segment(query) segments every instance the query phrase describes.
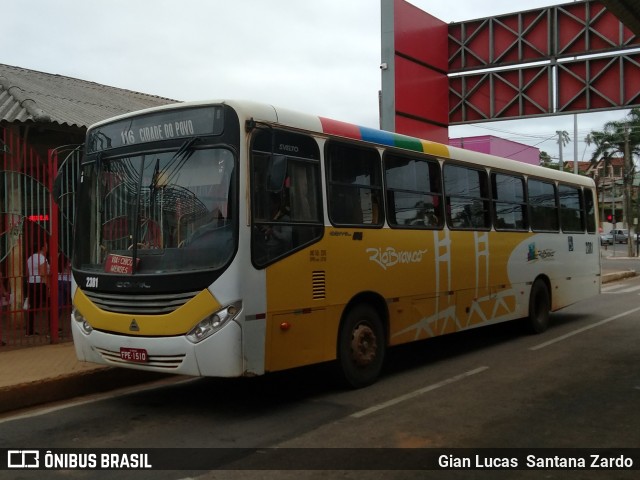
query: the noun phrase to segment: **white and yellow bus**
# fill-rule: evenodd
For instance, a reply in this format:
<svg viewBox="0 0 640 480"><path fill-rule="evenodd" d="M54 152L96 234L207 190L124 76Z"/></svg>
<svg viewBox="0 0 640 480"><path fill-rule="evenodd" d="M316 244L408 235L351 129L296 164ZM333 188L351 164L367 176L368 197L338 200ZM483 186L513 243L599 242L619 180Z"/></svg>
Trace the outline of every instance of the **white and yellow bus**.
<svg viewBox="0 0 640 480"><path fill-rule="evenodd" d="M357 388L372 383L379 376L387 347L495 323L524 318L535 333L547 328L549 313L600 292L600 280L595 185L591 179L408 137L254 103L222 101L175 104L125 115L96 124L89 129L78 189L73 262L73 335L78 359L110 365L196 376L251 376L322 362L336 361L347 383Z"/></svg>

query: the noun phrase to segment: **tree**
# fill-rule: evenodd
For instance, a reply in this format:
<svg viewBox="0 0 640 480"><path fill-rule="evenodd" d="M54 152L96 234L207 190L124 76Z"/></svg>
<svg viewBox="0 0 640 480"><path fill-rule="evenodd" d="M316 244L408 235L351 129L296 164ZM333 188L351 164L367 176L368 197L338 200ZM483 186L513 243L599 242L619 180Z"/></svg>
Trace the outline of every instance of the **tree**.
<svg viewBox="0 0 640 480"><path fill-rule="evenodd" d="M632 108L624 120L605 122L602 131L592 131L590 135L593 143L596 147L591 158L592 164L603 160L606 172L613 157L624 158L623 178L624 192L624 208L627 225L631 227L631 188L636 170L635 158L640 157L640 108ZM629 253L631 257L633 242L629 242Z"/></svg>
<svg viewBox="0 0 640 480"><path fill-rule="evenodd" d="M551 164L552 160L549 154L545 151L540 151L539 156L539 164L542 166L549 168L553 168Z"/></svg>
<svg viewBox="0 0 640 480"><path fill-rule="evenodd" d="M619 157L624 156L625 146L625 131L628 130L629 134L629 146L632 159L632 165L636 165L632 158L640 156L640 108L637 107L632 109L624 120L616 121L611 121L604 124L602 131L592 131L590 135L592 142L596 147L592 155L591 162L596 163L601 159L611 159L616 153Z"/></svg>
<svg viewBox="0 0 640 480"><path fill-rule="evenodd" d="M570 138L568 132L563 130L564 131L556 131L558 138L557 142L559 146L559 170L564 170L563 157L563 147L567 145L570 141ZM577 159L573 160L577 162Z"/></svg>

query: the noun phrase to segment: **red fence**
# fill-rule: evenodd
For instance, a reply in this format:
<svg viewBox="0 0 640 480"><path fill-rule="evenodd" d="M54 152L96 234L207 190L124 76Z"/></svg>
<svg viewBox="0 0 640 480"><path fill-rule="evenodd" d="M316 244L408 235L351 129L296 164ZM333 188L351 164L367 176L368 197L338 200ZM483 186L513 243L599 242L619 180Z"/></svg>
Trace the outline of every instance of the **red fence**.
<svg viewBox="0 0 640 480"><path fill-rule="evenodd" d="M8 127L0 129L0 335L3 347L37 345L70 339L70 280L69 261L71 249L72 197L66 197L60 207L53 200L53 194L59 154L73 150L65 148L58 149L36 148L21 137L17 129Z"/></svg>

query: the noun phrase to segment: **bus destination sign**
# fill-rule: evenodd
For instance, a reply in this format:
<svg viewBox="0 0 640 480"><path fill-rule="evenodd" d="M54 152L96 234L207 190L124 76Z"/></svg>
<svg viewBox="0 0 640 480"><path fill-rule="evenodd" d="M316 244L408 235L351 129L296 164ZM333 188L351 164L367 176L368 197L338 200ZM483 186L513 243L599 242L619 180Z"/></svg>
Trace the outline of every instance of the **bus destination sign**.
<svg viewBox="0 0 640 480"><path fill-rule="evenodd" d="M90 132L87 146L88 154L125 146L202 135L220 135L224 129L224 112L222 107L199 107L162 111L151 114L133 117L100 126Z"/></svg>

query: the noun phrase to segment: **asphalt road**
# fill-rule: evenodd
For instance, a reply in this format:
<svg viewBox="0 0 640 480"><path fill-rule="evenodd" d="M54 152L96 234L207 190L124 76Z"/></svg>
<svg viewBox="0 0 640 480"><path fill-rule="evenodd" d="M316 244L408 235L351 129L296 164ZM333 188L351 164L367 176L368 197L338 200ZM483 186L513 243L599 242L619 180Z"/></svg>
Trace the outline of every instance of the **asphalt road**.
<svg viewBox="0 0 640 480"><path fill-rule="evenodd" d="M608 248L601 247L602 268L605 270L633 270L637 271L640 270L640 258L636 257L627 257L626 245L616 245L614 250L610 245Z"/></svg>
<svg viewBox="0 0 640 480"><path fill-rule="evenodd" d="M383 377L373 387L346 392L335 383L331 366L307 368L254 379L198 379L125 394L116 392L81 402L67 402L0 421L0 446L7 448L155 448L178 447L201 448L312 448L303 455L319 455L329 468L333 466L330 448L611 448L640 447L640 347L640 277L605 285L602 295L552 314L553 326L541 336L524 335L516 322L483 328L390 350ZM56 471L0 472L0 478L143 478L166 479L330 478L361 479L395 478L444 479L491 478L561 479L568 478L638 478L638 471L400 471L396 470L378 471L210 471L182 469L178 471L127 472ZM258 453L235 452L221 462L221 468L256 465ZM290 458L289 468L299 468L299 460L291 450L283 450Z"/></svg>

